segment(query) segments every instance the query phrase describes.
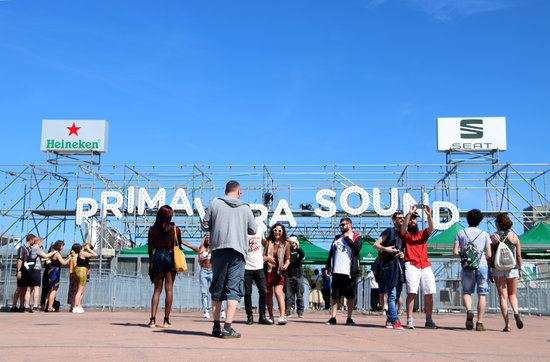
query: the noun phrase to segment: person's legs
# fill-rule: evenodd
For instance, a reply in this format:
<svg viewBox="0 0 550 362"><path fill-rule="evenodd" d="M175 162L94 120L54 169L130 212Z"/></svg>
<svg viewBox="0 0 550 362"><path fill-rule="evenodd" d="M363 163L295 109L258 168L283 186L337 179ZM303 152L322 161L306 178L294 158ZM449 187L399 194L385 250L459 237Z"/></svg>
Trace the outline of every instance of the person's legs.
<svg viewBox="0 0 550 362"><path fill-rule="evenodd" d="M505 325L505 329L510 327L509 321L508 308L507 300L508 298L506 287L506 279L502 277L494 277L495 282L498 292L500 305L501 313L503 317Z"/></svg>
<svg viewBox="0 0 550 362"><path fill-rule="evenodd" d="M471 294L463 294L463 302L465 307L467 311L471 311L472 309L472 299Z"/></svg>
<svg viewBox="0 0 550 362"><path fill-rule="evenodd" d="M201 268L199 275L200 286L202 306L203 308L203 312L205 315L208 313L209 309L208 290L211 283L212 277L212 273L211 269L205 268Z"/></svg>
<svg viewBox="0 0 550 362"><path fill-rule="evenodd" d="M27 286L25 289L25 297L24 304L26 309L30 309L30 301L32 286Z"/></svg>
<svg viewBox="0 0 550 362"><path fill-rule="evenodd" d="M285 315L285 302L283 294L283 285L278 285L274 287L275 291L275 296L277 300L279 308L279 313L280 317L284 317Z"/></svg>
<svg viewBox="0 0 550 362"><path fill-rule="evenodd" d="M259 297L258 304L260 318L265 318L266 308L266 304L267 284L266 277L264 271L260 269L254 272L254 279L256 286L258 290Z"/></svg>
<svg viewBox="0 0 550 362"><path fill-rule="evenodd" d="M164 274L165 282L165 320L168 320L171 312L171 308L173 303L173 287L176 275L176 271L169 271L171 272L167 272Z"/></svg>
<svg viewBox="0 0 550 362"><path fill-rule="evenodd" d="M155 318L157 313L159 301L162 290L164 278L162 273L154 273L153 277L154 283L154 290L151 301L151 318ZM77 300L75 296L75 304L78 299ZM78 306L78 304L75 305Z"/></svg>
<svg viewBox="0 0 550 362"><path fill-rule="evenodd" d="M245 308L246 314L249 319L253 317L252 304L251 295L252 297L252 288L254 277L254 271L250 270L245 270L244 277L245 294L244 298Z"/></svg>
<svg viewBox="0 0 550 362"><path fill-rule="evenodd" d="M291 313L291 308L294 304L295 292L294 284L295 282L295 278L291 277L286 277L284 283L284 289L285 315L290 315Z"/></svg>
<svg viewBox="0 0 550 362"><path fill-rule="evenodd" d="M49 292L48 295L46 306L45 306L47 310L53 308L53 304L54 304L58 287L51 287Z"/></svg>
<svg viewBox="0 0 550 362"><path fill-rule="evenodd" d="M75 308L82 308L81 303L83 296L84 291L86 286L78 285L78 289L75 298Z"/></svg>
<svg viewBox="0 0 550 362"><path fill-rule="evenodd" d="M21 299L21 295L24 294L22 291L24 288L25 287L20 287L18 286L15 291L13 296L12 307L12 308L16 308L17 306L18 301ZM22 305L20 302L20 306ZM23 299L24 301L24 298Z"/></svg>
<svg viewBox="0 0 550 362"><path fill-rule="evenodd" d="M40 294L40 287L39 285L37 286L33 286L33 298L34 302L33 304L33 308L39 308L40 302L39 304Z"/></svg>
<svg viewBox="0 0 550 362"><path fill-rule="evenodd" d="M406 300L406 308L407 320L412 319L413 312L414 306L414 300L416 296L416 294L414 293L408 293Z"/></svg>
<svg viewBox="0 0 550 362"><path fill-rule="evenodd" d="M267 292L266 299L267 309L270 319L272 319L272 321L274 317L273 308L273 287L270 285L268 285L267 288Z"/></svg>
<svg viewBox="0 0 550 362"><path fill-rule="evenodd" d="M477 287L478 299L478 319L477 323L482 324L486 308L486 297L489 292L488 275L488 267L481 267L475 271L475 275ZM484 330L483 326L480 330Z"/></svg>
<svg viewBox="0 0 550 362"><path fill-rule="evenodd" d="M478 294L478 318L477 322L480 323L484 322L483 321L484 316L486 308L486 295L484 295Z"/></svg>
<svg viewBox="0 0 550 362"><path fill-rule="evenodd" d="M517 292L518 278L506 278L508 297L510 301L510 304L513 310L514 314L518 314L519 313L517 296Z"/></svg>
<svg viewBox="0 0 550 362"><path fill-rule="evenodd" d="M304 299L303 301L304 288L303 277L299 277L296 281L296 309L298 316L302 316L304 313Z"/></svg>
<svg viewBox="0 0 550 362"><path fill-rule="evenodd" d="M392 287L387 294L388 298L388 303L387 320L386 318L387 323L392 323L399 320L399 318L397 314L396 303L397 287Z"/></svg>
<svg viewBox="0 0 550 362"><path fill-rule="evenodd" d="M428 320L432 318L433 308L433 294L425 294L424 297L424 304L425 310L426 320Z"/></svg>

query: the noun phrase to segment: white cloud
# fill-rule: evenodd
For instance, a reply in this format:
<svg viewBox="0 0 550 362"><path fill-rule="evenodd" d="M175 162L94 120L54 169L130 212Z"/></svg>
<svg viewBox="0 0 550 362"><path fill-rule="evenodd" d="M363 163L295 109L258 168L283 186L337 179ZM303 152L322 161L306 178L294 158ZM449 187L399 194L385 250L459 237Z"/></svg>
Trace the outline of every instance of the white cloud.
<svg viewBox="0 0 550 362"><path fill-rule="evenodd" d="M520 5L520 0L399 0L399 1L408 3L412 6L441 21L446 21L458 16L467 16L479 13L496 11ZM369 0L366 7L373 8L382 5L391 0Z"/></svg>

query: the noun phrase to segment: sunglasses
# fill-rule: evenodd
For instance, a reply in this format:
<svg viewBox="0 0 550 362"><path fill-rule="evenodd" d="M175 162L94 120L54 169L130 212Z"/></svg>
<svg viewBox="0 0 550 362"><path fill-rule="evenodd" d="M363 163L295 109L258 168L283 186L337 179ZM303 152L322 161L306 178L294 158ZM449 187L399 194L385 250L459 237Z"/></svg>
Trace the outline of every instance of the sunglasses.
<svg viewBox="0 0 550 362"><path fill-rule="evenodd" d="M343 223L339 224L340 228L341 227L348 225L350 223Z"/></svg>
<svg viewBox="0 0 550 362"><path fill-rule="evenodd" d="M281 233L284 231L281 229L274 229L273 232L277 232Z"/></svg>
<svg viewBox="0 0 550 362"><path fill-rule="evenodd" d="M396 219L399 219L397 220L401 219L405 219L405 217L401 217L403 216L399 217L396 217Z"/></svg>

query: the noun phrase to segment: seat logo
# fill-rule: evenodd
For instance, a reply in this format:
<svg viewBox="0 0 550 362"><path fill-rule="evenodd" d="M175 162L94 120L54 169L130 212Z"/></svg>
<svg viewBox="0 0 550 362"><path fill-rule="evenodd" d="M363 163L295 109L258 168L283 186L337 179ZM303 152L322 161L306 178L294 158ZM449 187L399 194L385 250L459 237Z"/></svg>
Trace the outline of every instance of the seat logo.
<svg viewBox="0 0 550 362"><path fill-rule="evenodd" d="M478 139L483 137L483 119L463 119L460 123L461 138L466 139Z"/></svg>

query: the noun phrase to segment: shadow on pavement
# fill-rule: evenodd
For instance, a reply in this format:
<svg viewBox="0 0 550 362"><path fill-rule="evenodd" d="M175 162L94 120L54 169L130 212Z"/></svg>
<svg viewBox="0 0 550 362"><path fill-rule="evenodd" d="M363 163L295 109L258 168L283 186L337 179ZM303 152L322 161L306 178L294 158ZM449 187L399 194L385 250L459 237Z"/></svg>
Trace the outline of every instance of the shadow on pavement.
<svg viewBox="0 0 550 362"><path fill-rule="evenodd" d="M198 331L175 330L173 329L157 329L159 330L155 330L152 332L159 333L177 334L184 335L204 336L212 337L211 336L211 334L206 332Z"/></svg>

